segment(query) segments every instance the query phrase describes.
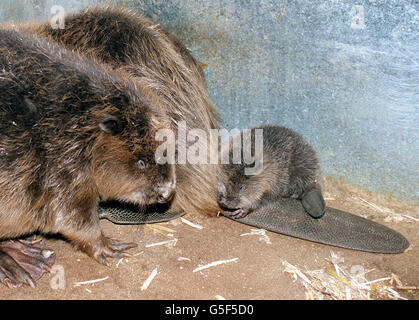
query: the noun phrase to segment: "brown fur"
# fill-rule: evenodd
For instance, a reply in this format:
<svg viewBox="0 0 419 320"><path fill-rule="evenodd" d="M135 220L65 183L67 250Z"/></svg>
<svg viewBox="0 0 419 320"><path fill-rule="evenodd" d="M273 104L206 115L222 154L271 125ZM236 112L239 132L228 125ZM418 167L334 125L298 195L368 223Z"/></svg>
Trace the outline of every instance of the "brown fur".
<svg viewBox="0 0 419 320"><path fill-rule="evenodd" d="M171 128L176 131L179 121L186 121L188 129L202 128L207 134L211 128L218 128L216 108L211 101L206 86L202 70L199 65L186 48L172 35L163 30L152 21L126 9L102 7L83 11L66 17L66 27L62 30L54 30L48 23L36 24L24 27L31 32L41 35L64 46L93 57L117 69L121 69L130 74L136 82L139 89L155 104L159 106L167 113L171 120ZM215 169L212 165L176 165L177 184L176 195L173 205L173 209L180 209L188 213L205 213L214 215L220 210L216 201L214 185Z"/></svg>
<svg viewBox="0 0 419 320"><path fill-rule="evenodd" d="M234 147L232 142L233 138L230 138L228 151L231 163L220 165L217 183L217 199L222 207L228 211L236 211L236 214L242 217L254 210L260 208L264 203L276 201L278 197L289 197L301 199L305 191L315 188L321 190L318 182L320 178L320 170L316 154L312 147L297 133L284 127L268 125L259 127L251 128L252 156L255 156L255 129L263 129L263 170L257 175L245 175L245 168L254 165L246 165L242 159L241 164L233 164L232 158ZM240 135L243 142L243 130Z"/></svg>
<svg viewBox="0 0 419 320"><path fill-rule="evenodd" d="M161 200L158 196L173 188L173 168L168 165L156 165L154 157L157 144L154 138L157 130L167 126L167 116L154 108L139 94L135 84L122 74L111 70L96 62L48 43L45 39L13 30L0 30L0 155L0 239L12 238L35 232L50 233L60 233L97 260L104 262L110 241L102 235L99 225L97 210L99 200L113 199L142 205Z"/></svg>

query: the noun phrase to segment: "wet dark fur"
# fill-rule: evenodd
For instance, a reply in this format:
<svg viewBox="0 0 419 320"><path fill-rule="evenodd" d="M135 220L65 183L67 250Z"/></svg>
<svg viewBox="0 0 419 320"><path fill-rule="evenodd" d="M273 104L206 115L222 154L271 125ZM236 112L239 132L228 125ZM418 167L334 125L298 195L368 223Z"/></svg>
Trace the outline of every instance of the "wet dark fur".
<svg viewBox="0 0 419 320"><path fill-rule="evenodd" d="M131 75L135 80L140 91L156 105L160 106L168 115L171 120L171 127L175 132L179 121L186 121L188 130L198 128L208 133L211 128L218 128L216 109L209 96L201 67L188 51L174 36L163 30L152 21L126 9L101 7L87 10L67 16L65 21L66 27L62 30L53 30L48 23L36 24L25 28L30 31L41 35L66 47L94 57L116 69L122 69ZM214 215L220 210L216 200L214 187L215 167L210 165L188 165L176 165L177 187L172 209L181 209L187 213L196 212Z"/></svg>
<svg viewBox="0 0 419 320"><path fill-rule="evenodd" d="M217 183L217 199L222 207L228 211L232 211L242 217L263 205L266 201L271 202L280 197L289 197L301 199L305 192L313 188L320 190L318 182L320 177L318 160L314 150L299 134L287 128L276 126L263 126L251 128L252 156L256 150L254 144L255 129L263 129L263 169L258 175L245 175L246 164L232 164L233 149L232 138L230 140L230 147L229 151L230 163L221 165ZM243 130L240 134L243 142Z"/></svg>
<svg viewBox="0 0 419 320"><path fill-rule="evenodd" d="M12 30L0 30L0 149L0 239L12 238L35 232L62 234L95 259L103 263L109 251L110 242L101 232L97 210L99 200L115 199L140 204L158 201L160 196L173 188L173 169L168 165L156 165L154 155L157 145L154 138L156 130L168 126L165 122L166 116L157 111L141 96L133 83L124 76L88 59L48 43L45 39Z"/></svg>

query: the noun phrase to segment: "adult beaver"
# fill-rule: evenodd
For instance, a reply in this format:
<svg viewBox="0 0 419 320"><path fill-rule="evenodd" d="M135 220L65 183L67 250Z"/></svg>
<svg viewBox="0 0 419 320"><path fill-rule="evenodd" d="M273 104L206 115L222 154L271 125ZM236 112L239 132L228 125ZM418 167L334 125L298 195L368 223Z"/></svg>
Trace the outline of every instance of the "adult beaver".
<svg viewBox="0 0 419 320"><path fill-rule="evenodd" d="M112 7L101 7L84 10L80 12L66 16L64 29L53 29L49 23L34 24L22 26L25 30L44 36L49 40L95 58L107 64L115 69L121 69L130 74L136 82L140 91L156 105L161 106L171 119L170 127L176 133L180 123L185 121L187 129L202 129L209 137L210 130L218 127L216 109L209 96L201 67L188 51L177 39L150 20L130 10ZM172 206L173 210L182 210L187 213L206 213L214 216L220 209L217 203L215 193L215 166L206 164L182 164L178 162L176 166L176 176L177 182L176 195ZM202 138L197 143L206 146L208 141Z"/></svg>
<svg viewBox="0 0 419 320"><path fill-rule="evenodd" d="M43 38L13 30L0 30L0 153L0 240L7 240L36 232L47 233L59 233L100 263L105 264L107 257L120 257L126 255L125 251L136 245L109 239L101 233L97 211L99 200L114 199L139 205L169 201L174 193L174 177L173 166L156 164L155 151L158 145L155 139L156 131L167 126L167 116L154 109L139 93L133 82L123 75L89 59L51 44ZM0 280L10 286L17 286L24 282L33 286L35 281L51 263L51 254L40 245L26 242L5 241L0 244Z"/></svg>
<svg viewBox="0 0 419 320"><path fill-rule="evenodd" d="M265 125L241 131L238 136L230 138L227 156L228 164L221 164L217 182L217 199L221 207L225 209L226 214L239 218L245 217L249 213L262 207L268 203L275 203L280 197L300 199L307 212L314 218L319 218L323 216L326 207L318 181L320 180L320 169L316 153L312 147L299 134L292 130L284 127L272 125ZM240 157L235 161L234 156ZM249 170L252 166L253 173Z"/></svg>

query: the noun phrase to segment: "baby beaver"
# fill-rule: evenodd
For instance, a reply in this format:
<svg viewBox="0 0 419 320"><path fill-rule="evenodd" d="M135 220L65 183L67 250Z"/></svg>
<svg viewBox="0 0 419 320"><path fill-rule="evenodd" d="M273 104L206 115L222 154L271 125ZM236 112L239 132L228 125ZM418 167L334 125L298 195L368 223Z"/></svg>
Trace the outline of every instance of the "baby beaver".
<svg viewBox="0 0 419 320"><path fill-rule="evenodd" d="M274 201L279 197L289 197L301 199L304 207L311 216L318 218L324 214L325 204L318 181L320 177L319 166L315 151L300 135L293 131L284 127L268 125L254 128L247 131L250 141L254 141L259 128L264 145L256 145L252 142L251 149L255 165L260 160L260 171L252 175L245 173L250 169L249 162L245 163L245 148L242 148L242 143L238 146L233 146L233 140L239 137L242 142L246 137L245 130L238 136L230 138L228 153L228 164L221 164L217 182L217 200L220 206L225 209L227 214L236 218L242 218L254 210L261 207L264 203ZM235 151L239 156L240 163L232 161Z"/></svg>
<svg viewBox="0 0 419 320"><path fill-rule="evenodd" d="M148 103L138 92L135 84L121 74L93 61L51 44L42 38L14 30L0 30L0 207L0 264L0 281L11 287L25 283L32 286L53 261L51 253L39 244L22 241L4 241L36 232L45 233L59 233L100 263L105 264L108 257L125 257L125 251L137 245L108 239L101 232L97 210L99 201L111 199L142 205L158 202L163 203L170 201L174 194L175 183L173 166L156 164L155 151L158 145L155 139L156 130L167 127L167 117Z"/></svg>

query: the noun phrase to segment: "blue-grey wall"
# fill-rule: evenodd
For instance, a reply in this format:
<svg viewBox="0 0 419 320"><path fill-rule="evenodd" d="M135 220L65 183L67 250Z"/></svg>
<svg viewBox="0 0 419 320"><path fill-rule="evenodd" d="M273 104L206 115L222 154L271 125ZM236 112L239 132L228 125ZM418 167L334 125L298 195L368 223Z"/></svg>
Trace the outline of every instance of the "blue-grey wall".
<svg viewBox="0 0 419 320"><path fill-rule="evenodd" d="M211 95L220 110L223 124L229 128L241 128L262 123L278 123L292 128L303 134L318 150L324 175L339 178L367 189L419 204L419 26L419 2L415 0L300 0L296 1L286 0L135 0L113 1L77 0L0 0L0 21L39 19L49 18L52 5L61 5L69 11L97 3L120 3L137 9L155 20L182 40L199 60L207 64L206 74Z"/></svg>

